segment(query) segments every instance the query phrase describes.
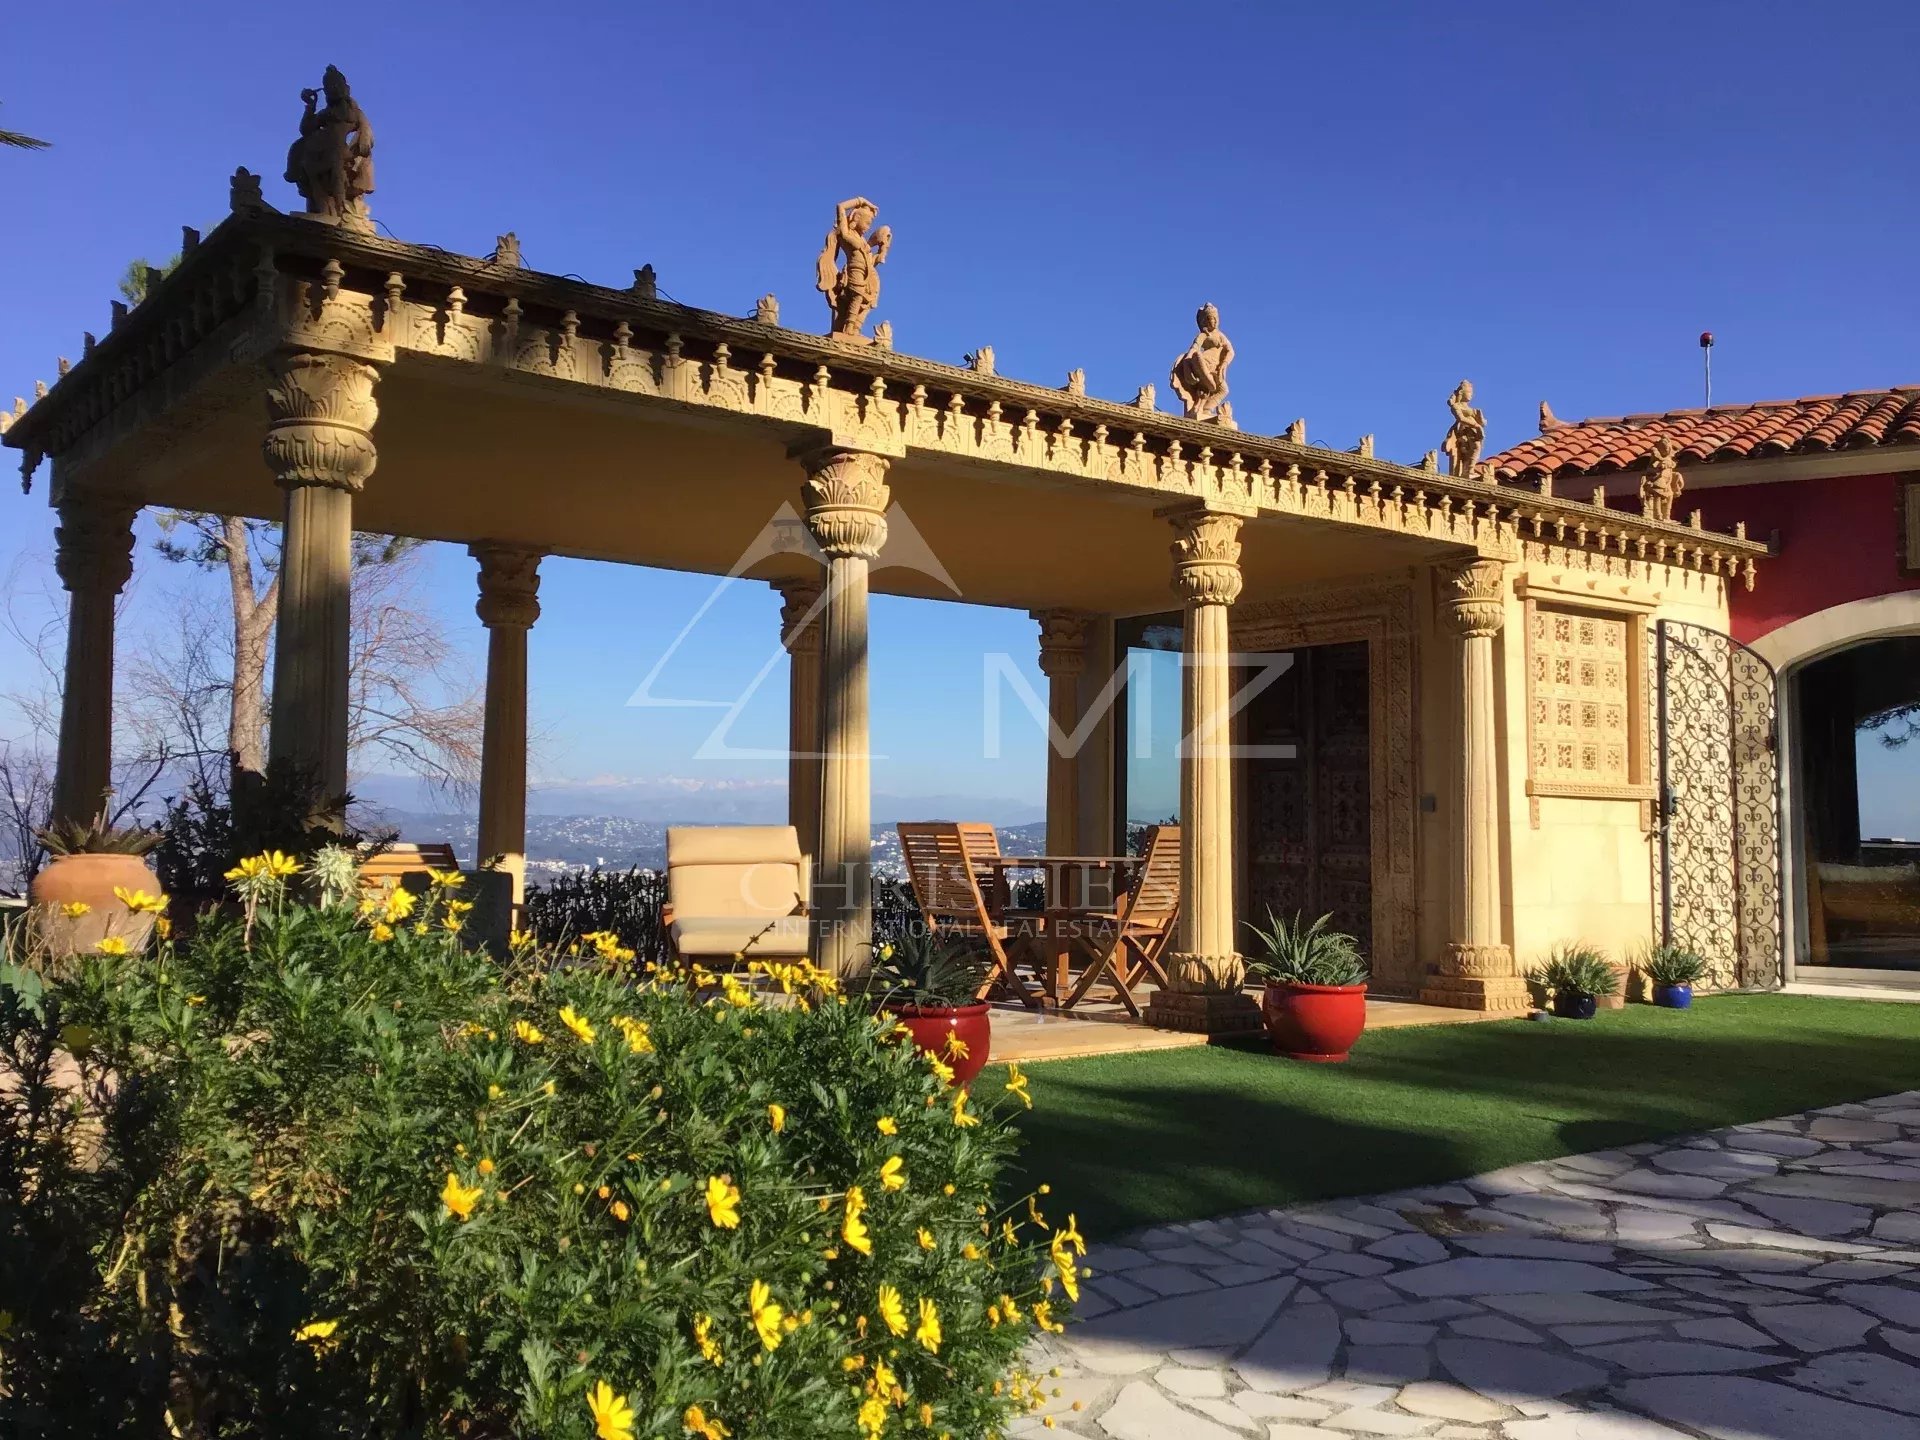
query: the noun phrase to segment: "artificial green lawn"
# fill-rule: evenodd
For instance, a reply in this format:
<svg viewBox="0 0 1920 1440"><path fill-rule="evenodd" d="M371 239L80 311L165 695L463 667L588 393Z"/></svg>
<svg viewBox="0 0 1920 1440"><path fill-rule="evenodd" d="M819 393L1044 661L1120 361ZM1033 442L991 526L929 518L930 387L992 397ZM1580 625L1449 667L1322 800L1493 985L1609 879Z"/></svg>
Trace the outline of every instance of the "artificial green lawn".
<svg viewBox="0 0 1920 1440"><path fill-rule="evenodd" d="M1282 1060L1259 1048L1198 1047L1034 1064L1027 1068L1035 1109L1023 1119L1025 1180L1053 1185L1052 1211L1077 1211L1083 1231L1109 1236L1150 1224L1440 1182L1518 1163L1731 1124L1920 1087L1920 1005L1776 995L1703 998L1689 1012L1634 1005L1587 1022L1526 1020L1386 1030L1364 1036L1345 1065L1314 1065Z"/></svg>

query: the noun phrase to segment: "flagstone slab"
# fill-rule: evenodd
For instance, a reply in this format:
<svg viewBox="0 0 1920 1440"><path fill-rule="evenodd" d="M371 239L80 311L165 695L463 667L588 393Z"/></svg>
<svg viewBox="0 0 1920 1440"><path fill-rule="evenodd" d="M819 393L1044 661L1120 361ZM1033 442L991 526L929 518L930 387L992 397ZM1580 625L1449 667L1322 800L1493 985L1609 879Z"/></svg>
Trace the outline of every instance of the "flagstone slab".
<svg viewBox="0 0 1920 1440"><path fill-rule="evenodd" d="M1832 1292L1834 1298L1846 1304L1858 1307L1903 1326L1920 1328L1920 1289L1910 1285L1897 1285L1882 1283L1861 1283L1840 1286Z"/></svg>
<svg viewBox="0 0 1920 1440"><path fill-rule="evenodd" d="M1813 1436L1823 1440L1913 1440L1913 1423L1910 1418L1753 1377L1733 1376L1669 1376L1632 1381L1619 1388L1620 1395L1631 1406L1665 1420L1691 1427L1717 1440L1769 1440L1773 1437Z"/></svg>
<svg viewBox="0 0 1920 1440"><path fill-rule="evenodd" d="M1645 1418L1611 1411L1589 1411L1508 1423L1503 1429L1507 1440L1686 1440L1681 1432Z"/></svg>
<svg viewBox="0 0 1920 1440"><path fill-rule="evenodd" d="M1831 1303L1811 1303L1790 1305L1756 1306L1749 1312L1753 1320L1783 1341L1801 1351L1825 1351L1856 1346L1880 1321L1879 1317L1843 1304Z"/></svg>
<svg viewBox="0 0 1920 1440"><path fill-rule="evenodd" d="M1440 1340L1435 1347L1442 1367L1456 1381L1490 1399L1510 1404L1586 1389L1608 1379L1608 1372L1601 1367L1565 1356L1546 1354L1535 1348L1479 1339L1451 1337Z"/></svg>
<svg viewBox="0 0 1920 1440"><path fill-rule="evenodd" d="M1770 1366L1778 1363L1778 1357L1759 1354L1751 1350L1691 1341L1669 1339L1631 1342L1594 1347L1582 1353L1631 1373L1640 1375L1717 1373Z"/></svg>
<svg viewBox="0 0 1920 1440"><path fill-rule="evenodd" d="M1861 1177L1800 1172L1790 1172L1752 1182L1752 1189L1768 1194L1812 1197L1883 1208L1920 1209L1920 1181L1874 1180Z"/></svg>
<svg viewBox="0 0 1920 1440"><path fill-rule="evenodd" d="M1652 1289L1649 1283L1588 1262L1473 1256L1422 1266L1387 1277L1388 1283L1410 1294L1431 1298L1448 1296L1522 1294L1559 1294Z"/></svg>
<svg viewBox="0 0 1920 1440"><path fill-rule="evenodd" d="M1341 1338L1339 1314L1332 1306L1321 1302L1289 1306L1249 1345L1233 1366L1242 1383L1253 1389L1279 1393L1300 1392L1330 1379Z"/></svg>
<svg viewBox="0 0 1920 1440"><path fill-rule="evenodd" d="M1115 1440L1237 1440L1234 1431L1179 1407L1150 1385L1137 1381L1125 1386L1099 1419L1100 1427Z"/></svg>
<svg viewBox="0 0 1920 1440"><path fill-rule="evenodd" d="M1901 1411L1910 1415L1920 1416L1920 1367L1867 1350L1822 1355L1784 1376L1792 1383L1841 1398Z"/></svg>

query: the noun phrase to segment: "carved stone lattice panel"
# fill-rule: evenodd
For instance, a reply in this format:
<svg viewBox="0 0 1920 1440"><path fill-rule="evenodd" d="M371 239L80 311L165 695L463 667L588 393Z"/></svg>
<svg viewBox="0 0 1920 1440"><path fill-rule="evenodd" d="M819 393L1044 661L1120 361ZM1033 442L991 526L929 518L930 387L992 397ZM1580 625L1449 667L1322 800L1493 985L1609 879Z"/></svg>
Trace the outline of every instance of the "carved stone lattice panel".
<svg viewBox="0 0 1920 1440"><path fill-rule="evenodd" d="M1657 700L1662 806L1659 887L1661 939L1699 953L1709 964L1708 986L1717 988L1772 986L1781 979L1781 915L1776 686L1772 668L1756 654L1724 634L1697 626L1663 620L1657 628L1653 666Z"/></svg>
<svg viewBox="0 0 1920 1440"><path fill-rule="evenodd" d="M1632 782L1629 666L1631 618L1565 610L1541 604L1531 608L1529 646L1532 668L1529 702L1531 706L1532 777L1539 784L1575 786L1625 785Z"/></svg>

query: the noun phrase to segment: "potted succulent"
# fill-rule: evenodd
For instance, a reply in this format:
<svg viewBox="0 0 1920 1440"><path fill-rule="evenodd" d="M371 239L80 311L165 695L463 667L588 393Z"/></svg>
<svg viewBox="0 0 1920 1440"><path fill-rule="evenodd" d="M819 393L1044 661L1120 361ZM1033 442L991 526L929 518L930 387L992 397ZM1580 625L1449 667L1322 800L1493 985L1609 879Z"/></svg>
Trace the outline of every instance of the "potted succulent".
<svg viewBox="0 0 1920 1440"><path fill-rule="evenodd" d="M104 813L89 821L58 821L35 835L51 857L30 882L28 897L47 956L57 960L100 948L104 942L136 953L145 947L166 901L156 875L144 858L160 842L157 831L113 825Z"/></svg>
<svg viewBox="0 0 1920 1440"><path fill-rule="evenodd" d="M1279 919L1269 909L1267 929L1248 923L1258 940L1258 949L1248 960L1248 970L1265 981L1262 1011L1275 1052L1292 1059L1322 1063L1344 1062L1365 1025L1368 967L1353 936L1329 928L1332 916L1324 914L1308 926L1297 913L1291 922Z"/></svg>
<svg viewBox="0 0 1920 1440"><path fill-rule="evenodd" d="M1693 997L1693 987L1706 977L1708 967L1703 957L1683 947L1661 943L1650 948L1639 967L1652 989L1653 1001L1656 1005L1678 1009L1690 1008Z"/></svg>
<svg viewBox="0 0 1920 1440"><path fill-rule="evenodd" d="M897 940L880 946L868 986L882 994L882 1008L897 1018L911 1035L915 1045L950 1068L954 1085L969 1085L987 1063L991 1043L990 1006L977 997L990 972L990 962L980 950L957 938L943 937L916 926Z"/></svg>
<svg viewBox="0 0 1920 1440"><path fill-rule="evenodd" d="M1596 948L1580 943L1557 946L1549 955L1547 962L1533 972L1532 978L1550 994L1554 1014L1562 1018L1590 1020L1596 1013L1600 999L1615 995L1621 986L1619 973Z"/></svg>

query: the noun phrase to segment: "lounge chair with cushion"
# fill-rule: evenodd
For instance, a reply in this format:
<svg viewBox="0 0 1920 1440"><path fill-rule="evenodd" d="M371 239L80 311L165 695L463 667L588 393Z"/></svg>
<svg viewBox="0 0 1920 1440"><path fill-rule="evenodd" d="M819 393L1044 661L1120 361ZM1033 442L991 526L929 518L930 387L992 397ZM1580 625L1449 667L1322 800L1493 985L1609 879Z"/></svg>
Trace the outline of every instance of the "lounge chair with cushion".
<svg viewBox="0 0 1920 1440"><path fill-rule="evenodd" d="M810 954L811 924L808 912L810 865L792 826L720 826L716 827L670 827L667 831L667 928L674 949L681 957L709 963L737 958L790 960Z"/></svg>

